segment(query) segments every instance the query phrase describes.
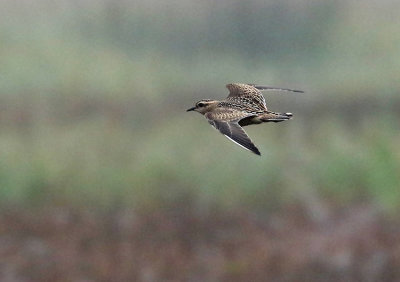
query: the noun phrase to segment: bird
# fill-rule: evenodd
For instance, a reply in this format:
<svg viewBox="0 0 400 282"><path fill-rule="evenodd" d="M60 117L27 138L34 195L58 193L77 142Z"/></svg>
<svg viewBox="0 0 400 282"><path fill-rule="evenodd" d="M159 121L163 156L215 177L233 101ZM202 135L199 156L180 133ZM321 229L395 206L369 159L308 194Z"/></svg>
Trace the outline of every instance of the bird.
<svg viewBox="0 0 400 282"><path fill-rule="evenodd" d="M280 113L269 111L266 105L266 101L261 92L263 90L286 91L304 93L303 91L284 88L280 88L253 84L235 83L231 83L226 85L229 91L229 95L226 99L222 100L203 99L197 102L194 107L188 108L186 112L195 111L205 116L209 123L218 130L226 137L238 145L260 156L261 154L259 150L254 144L242 127L254 124L258 124L266 122L279 122L291 119L294 115L291 113Z"/></svg>

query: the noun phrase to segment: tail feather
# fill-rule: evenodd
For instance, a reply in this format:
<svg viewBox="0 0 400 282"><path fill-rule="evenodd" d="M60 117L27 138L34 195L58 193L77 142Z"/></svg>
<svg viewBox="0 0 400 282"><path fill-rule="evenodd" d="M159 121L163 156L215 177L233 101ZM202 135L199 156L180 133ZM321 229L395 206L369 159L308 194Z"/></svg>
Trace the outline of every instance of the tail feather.
<svg viewBox="0 0 400 282"><path fill-rule="evenodd" d="M267 112L260 116L259 117L262 122L279 122L291 119L293 115L292 113L281 113L271 112Z"/></svg>

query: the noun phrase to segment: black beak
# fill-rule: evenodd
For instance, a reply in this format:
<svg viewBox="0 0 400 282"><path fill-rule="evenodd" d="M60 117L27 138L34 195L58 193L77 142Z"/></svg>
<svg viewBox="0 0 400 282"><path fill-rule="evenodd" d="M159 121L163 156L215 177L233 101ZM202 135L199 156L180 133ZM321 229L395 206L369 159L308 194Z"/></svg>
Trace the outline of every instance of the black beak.
<svg viewBox="0 0 400 282"><path fill-rule="evenodd" d="M197 108L196 107L192 107L192 108L187 109L187 112L192 111L193 111Z"/></svg>

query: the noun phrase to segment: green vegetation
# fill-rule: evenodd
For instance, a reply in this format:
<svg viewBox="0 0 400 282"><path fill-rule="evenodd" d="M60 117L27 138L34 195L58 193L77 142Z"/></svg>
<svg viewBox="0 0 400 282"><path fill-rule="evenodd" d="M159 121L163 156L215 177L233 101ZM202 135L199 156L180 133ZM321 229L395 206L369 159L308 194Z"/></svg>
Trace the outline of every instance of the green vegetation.
<svg viewBox="0 0 400 282"><path fill-rule="evenodd" d="M180 1L174 4L159 2L117 4L105 2L72 4L67 1L52 5L44 1L22 7L12 1L2 1L0 12L0 159L0 201L7 205L63 204L112 206L119 205L155 207L187 197L195 198L199 206L218 204L225 208L244 207L262 211L276 208L286 203L301 201L306 203L334 201L339 204L361 201L368 201L392 211L400 209L400 127L399 118L400 22L392 3L380 4L378 13L373 0L361 8L350 3L327 4L310 1L309 5L301 6L284 2L267 5L252 1L244 6L221 0L217 4ZM223 86L229 82L253 82L305 90L306 94L266 93L270 109L293 112L296 118L289 122L247 128L262 154L261 158L242 150L219 135L198 115L186 113L185 109L201 98L223 98L227 92Z"/></svg>

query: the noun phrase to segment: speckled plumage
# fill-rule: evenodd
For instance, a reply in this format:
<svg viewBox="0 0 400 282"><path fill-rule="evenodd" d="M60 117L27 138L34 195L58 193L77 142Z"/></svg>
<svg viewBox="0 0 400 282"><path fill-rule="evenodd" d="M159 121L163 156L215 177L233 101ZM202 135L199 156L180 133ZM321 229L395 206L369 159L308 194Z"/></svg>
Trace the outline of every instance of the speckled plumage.
<svg viewBox="0 0 400 282"><path fill-rule="evenodd" d="M259 156L261 154L243 129L242 126L267 122L278 122L290 119L293 115L290 113L277 113L268 111L265 100L260 90L279 90L297 92L303 91L281 88L277 88L265 86L260 86L249 84L232 83L226 85L229 91L228 97L221 101L207 99L198 101L195 106L186 111L196 111L204 115L210 123L224 135L232 141L246 149L251 151Z"/></svg>

